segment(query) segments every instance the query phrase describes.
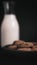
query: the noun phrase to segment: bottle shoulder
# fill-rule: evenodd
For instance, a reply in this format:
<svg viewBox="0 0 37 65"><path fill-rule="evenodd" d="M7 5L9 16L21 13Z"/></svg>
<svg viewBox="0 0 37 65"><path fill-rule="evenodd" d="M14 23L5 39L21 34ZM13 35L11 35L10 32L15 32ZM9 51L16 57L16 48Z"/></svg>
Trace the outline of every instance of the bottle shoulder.
<svg viewBox="0 0 37 65"><path fill-rule="evenodd" d="M9 26L14 27L19 27L19 24L17 19L15 15L5 15L3 20L2 25L4 27L11 27Z"/></svg>
<svg viewBox="0 0 37 65"><path fill-rule="evenodd" d="M10 15L4 15L3 21L6 20L7 22L10 21L16 21L17 22L18 21L16 17L17 16L12 14Z"/></svg>

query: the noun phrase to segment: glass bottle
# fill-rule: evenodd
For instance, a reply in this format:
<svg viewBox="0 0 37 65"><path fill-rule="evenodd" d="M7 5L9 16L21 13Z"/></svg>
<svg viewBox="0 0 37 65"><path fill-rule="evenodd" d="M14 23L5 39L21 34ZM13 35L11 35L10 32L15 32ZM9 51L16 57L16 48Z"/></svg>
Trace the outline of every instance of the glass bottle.
<svg viewBox="0 0 37 65"><path fill-rule="evenodd" d="M19 24L15 13L14 6L14 1L11 1L7 2L9 1L5 1L3 2L4 10L4 17L1 27L1 47L3 47L7 45L14 44L12 43L16 40L19 40Z"/></svg>

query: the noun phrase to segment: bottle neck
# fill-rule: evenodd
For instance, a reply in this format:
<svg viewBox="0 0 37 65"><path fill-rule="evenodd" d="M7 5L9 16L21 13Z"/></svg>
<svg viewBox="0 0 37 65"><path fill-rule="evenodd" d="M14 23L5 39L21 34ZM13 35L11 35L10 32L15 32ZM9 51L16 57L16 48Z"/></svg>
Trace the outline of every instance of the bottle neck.
<svg viewBox="0 0 37 65"><path fill-rule="evenodd" d="M15 13L13 10L12 12L10 11L6 12L8 11L4 12L5 15L14 15Z"/></svg>
<svg viewBox="0 0 37 65"><path fill-rule="evenodd" d="M10 8L9 6L9 9L5 9L4 7L4 14L10 15L11 14L15 14L15 12L14 8Z"/></svg>
<svg viewBox="0 0 37 65"><path fill-rule="evenodd" d="M15 14L15 10L14 3L13 1L9 2L5 2L3 3L4 9L4 14Z"/></svg>

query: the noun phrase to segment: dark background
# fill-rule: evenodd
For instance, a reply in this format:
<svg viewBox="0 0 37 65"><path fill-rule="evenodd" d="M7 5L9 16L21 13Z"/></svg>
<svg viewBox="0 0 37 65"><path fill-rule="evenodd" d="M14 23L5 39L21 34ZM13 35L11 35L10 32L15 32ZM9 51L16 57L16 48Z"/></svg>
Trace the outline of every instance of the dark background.
<svg viewBox="0 0 37 65"><path fill-rule="evenodd" d="M20 25L20 39L26 41L37 41L37 4L35 3L34 3L30 2L32 3L28 2L28 3L20 0L19 2L19 0L15 0L16 4L15 3L16 9L16 15ZM0 1L0 26L2 22L4 17L4 12L3 8L2 1Z"/></svg>

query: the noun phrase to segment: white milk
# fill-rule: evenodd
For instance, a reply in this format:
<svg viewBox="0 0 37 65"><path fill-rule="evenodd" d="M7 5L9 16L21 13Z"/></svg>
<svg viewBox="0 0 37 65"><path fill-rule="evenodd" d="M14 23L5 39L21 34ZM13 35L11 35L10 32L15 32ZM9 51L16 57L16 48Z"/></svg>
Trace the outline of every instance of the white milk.
<svg viewBox="0 0 37 65"><path fill-rule="evenodd" d="M10 44L14 44L12 43L16 40L19 40L19 26L16 16L13 14L7 14L6 16L5 14L1 27L1 47L3 47Z"/></svg>

